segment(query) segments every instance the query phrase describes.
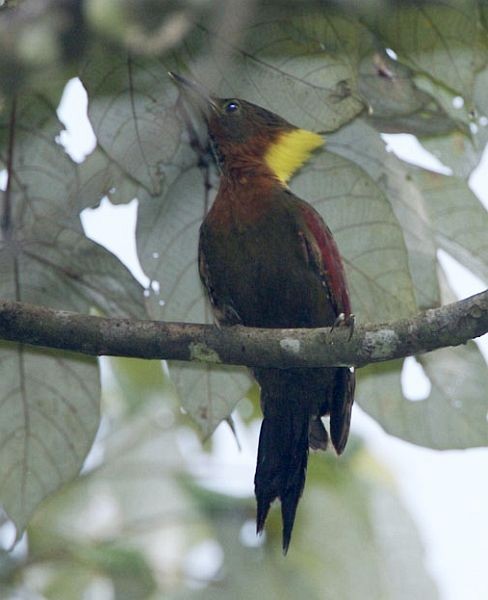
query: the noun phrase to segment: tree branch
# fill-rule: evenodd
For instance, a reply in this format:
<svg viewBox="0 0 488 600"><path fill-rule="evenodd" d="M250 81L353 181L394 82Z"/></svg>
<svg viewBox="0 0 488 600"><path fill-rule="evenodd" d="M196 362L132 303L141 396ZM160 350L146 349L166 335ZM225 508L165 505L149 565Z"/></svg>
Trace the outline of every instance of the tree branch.
<svg viewBox="0 0 488 600"><path fill-rule="evenodd" d="M480 336L488 331L488 290L469 298L435 309L428 310L412 318L389 323L357 326L351 339L347 328L289 329L257 329L238 326L222 328L207 325L96 317L8 301L0 302L0 339L92 355L104 355L244 365L251 367L261 366L280 367L300 366L311 367L344 365L360 367L373 362L379 362L466 343L470 339Z"/></svg>

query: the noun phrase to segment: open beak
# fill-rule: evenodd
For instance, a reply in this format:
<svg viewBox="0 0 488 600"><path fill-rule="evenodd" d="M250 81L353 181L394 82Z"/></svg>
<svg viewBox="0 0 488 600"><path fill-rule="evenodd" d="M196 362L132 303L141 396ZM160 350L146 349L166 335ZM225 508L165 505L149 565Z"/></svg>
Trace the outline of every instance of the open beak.
<svg viewBox="0 0 488 600"><path fill-rule="evenodd" d="M220 113L220 108L215 99L210 94L206 88L201 84L193 80L188 79L174 72L169 71L168 74L171 79L176 85L190 104L201 112L207 120L211 112Z"/></svg>

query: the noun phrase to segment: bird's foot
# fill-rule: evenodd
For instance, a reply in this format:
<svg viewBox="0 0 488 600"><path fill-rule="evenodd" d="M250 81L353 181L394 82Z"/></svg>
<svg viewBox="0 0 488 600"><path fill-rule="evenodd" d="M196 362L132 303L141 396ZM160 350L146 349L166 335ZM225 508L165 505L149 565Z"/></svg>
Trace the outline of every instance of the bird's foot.
<svg viewBox="0 0 488 600"><path fill-rule="evenodd" d="M331 332L337 327L348 327L350 330L349 334L348 341L351 339L354 332L355 322L355 315L351 313L347 316L343 312L338 315L331 328Z"/></svg>

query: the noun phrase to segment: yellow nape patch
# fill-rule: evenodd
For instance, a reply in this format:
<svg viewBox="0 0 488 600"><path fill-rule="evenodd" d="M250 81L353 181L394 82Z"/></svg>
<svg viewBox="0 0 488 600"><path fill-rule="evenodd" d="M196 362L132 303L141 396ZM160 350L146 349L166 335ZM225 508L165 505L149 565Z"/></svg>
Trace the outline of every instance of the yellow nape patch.
<svg viewBox="0 0 488 600"><path fill-rule="evenodd" d="M319 134L303 129L295 129L291 131L283 132L272 144L267 151L264 157L266 163L271 170L282 183L286 184L291 177L307 160L313 151L324 144L324 140Z"/></svg>

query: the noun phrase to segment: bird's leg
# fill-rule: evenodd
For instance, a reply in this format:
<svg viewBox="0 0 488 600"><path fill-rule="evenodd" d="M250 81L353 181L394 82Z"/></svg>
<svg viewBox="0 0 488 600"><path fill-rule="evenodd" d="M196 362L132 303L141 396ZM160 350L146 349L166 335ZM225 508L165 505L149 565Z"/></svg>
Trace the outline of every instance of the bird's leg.
<svg viewBox="0 0 488 600"><path fill-rule="evenodd" d="M351 313L346 317L345 313L341 312L337 317L332 326L330 331L332 332L336 327L349 327L350 331L348 341L351 339L354 332L355 322L355 315Z"/></svg>

